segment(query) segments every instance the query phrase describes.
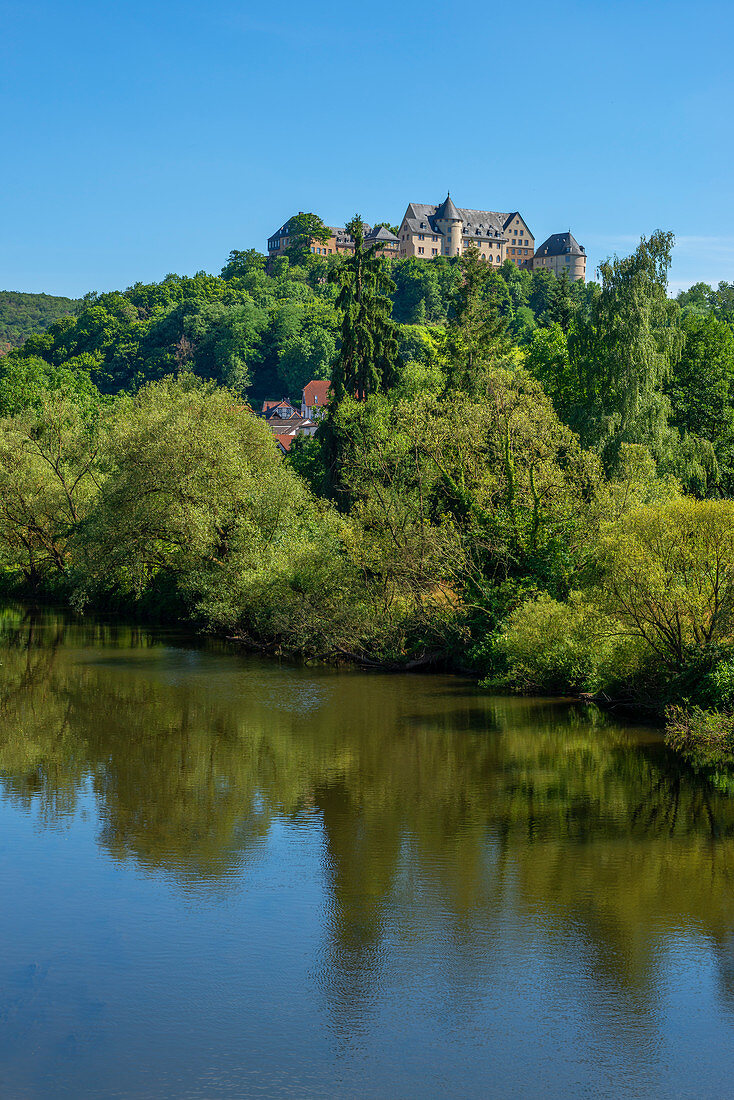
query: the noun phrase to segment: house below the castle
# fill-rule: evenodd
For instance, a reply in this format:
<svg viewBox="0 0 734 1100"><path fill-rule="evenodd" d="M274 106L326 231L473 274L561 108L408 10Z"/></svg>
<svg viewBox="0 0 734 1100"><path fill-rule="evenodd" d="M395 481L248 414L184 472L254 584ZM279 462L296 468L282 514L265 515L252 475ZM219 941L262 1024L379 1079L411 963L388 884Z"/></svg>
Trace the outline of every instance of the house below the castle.
<svg viewBox="0 0 734 1100"><path fill-rule="evenodd" d="M317 422L328 405L331 386L330 380L311 380L303 389L302 396L301 415Z"/></svg>
<svg viewBox="0 0 734 1100"><path fill-rule="evenodd" d="M262 415L271 431L281 445L281 450L289 450L293 439L301 435L310 436L316 433L317 424L307 416L303 416L286 398L279 400L267 400L263 402Z"/></svg>

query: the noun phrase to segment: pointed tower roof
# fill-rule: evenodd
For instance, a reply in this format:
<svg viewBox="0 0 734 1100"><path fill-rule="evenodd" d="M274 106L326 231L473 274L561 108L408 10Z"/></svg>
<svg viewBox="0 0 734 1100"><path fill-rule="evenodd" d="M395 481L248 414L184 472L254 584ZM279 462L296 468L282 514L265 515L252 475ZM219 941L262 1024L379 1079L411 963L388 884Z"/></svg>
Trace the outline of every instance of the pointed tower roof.
<svg viewBox="0 0 734 1100"><path fill-rule="evenodd" d="M446 199L436 211L436 218L447 221L461 221L461 217L450 196L449 192Z"/></svg>

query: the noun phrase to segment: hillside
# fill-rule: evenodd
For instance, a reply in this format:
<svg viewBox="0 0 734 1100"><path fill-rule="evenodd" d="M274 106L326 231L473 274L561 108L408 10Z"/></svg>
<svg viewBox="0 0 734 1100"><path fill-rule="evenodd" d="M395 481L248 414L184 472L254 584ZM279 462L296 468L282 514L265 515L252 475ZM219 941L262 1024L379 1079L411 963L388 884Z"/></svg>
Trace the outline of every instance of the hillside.
<svg viewBox="0 0 734 1100"><path fill-rule="evenodd" d="M3 345L20 346L28 336L45 331L55 322L63 317L76 315L80 306L80 302L64 297L59 297L42 293L36 294L13 291L0 291L0 349Z"/></svg>

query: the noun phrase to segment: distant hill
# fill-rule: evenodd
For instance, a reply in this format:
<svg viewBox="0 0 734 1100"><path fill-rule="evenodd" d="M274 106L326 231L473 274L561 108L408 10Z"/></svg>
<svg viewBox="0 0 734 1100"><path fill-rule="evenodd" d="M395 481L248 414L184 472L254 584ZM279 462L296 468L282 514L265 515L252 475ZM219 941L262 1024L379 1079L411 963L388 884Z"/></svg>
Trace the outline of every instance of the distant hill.
<svg viewBox="0 0 734 1100"><path fill-rule="evenodd" d="M29 335L45 331L51 325L62 317L75 316L79 310L81 303L72 299L45 294L36 294L11 291L0 291L0 349L7 346L19 346Z"/></svg>

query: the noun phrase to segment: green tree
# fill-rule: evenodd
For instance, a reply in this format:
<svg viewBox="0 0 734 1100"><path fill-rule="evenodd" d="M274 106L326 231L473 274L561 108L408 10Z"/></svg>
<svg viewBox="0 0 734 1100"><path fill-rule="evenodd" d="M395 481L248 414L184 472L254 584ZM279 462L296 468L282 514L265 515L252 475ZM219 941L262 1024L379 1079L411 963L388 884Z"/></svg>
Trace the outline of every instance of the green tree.
<svg viewBox="0 0 734 1100"><path fill-rule="evenodd" d="M569 342L570 359L578 381L571 405L559 410L564 419L580 432L582 443L597 448L608 470L613 469L623 442L648 444L656 453L663 453L670 444L668 421L670 406L663 389L681 353L683 340L679 322L679 306L667 297L667 275L670 265L673 234L659 231L642 240L631 257L609 259L600 265L602 288L591 304L589 318L579 325Z"/></svg>
<svg viewBox="0 0 734 1100"><path fill-rule="evenodd" d="M494 627L522 588L534 586L564 597L588 556L587 539L600 478L597 458L581 449L577 438L558 418L543 388L521 368L494 367L488 371L482 403L475 397L457 390L443 400L439 414L429 420L424 429L424 446L440 476L440 506L462 530L468 565L465 572L464 597L478 610L478 629L485 631Z"/></svg>
<svg viewBox="0 0 734 1100"><path fill-rule="evenodd" d="M691 313L702 315L712 312L715 293L709 285L702 282L698 282L687 289L678 293L676 299L684 315Z"/></svg>
<svg viewBox="0 0 734 1100"><path fill-rule="evenodd" d="M728 283L724 281L720 281L716 289L711 296L711 301L714 312L718 319L726 321L730 326L734 326L734 282Z"/></svg>
<svg viewBox="0 0 734 1100"><path fill-rule="evenodd" d="M528 295L528 304L533 311L537 321L541 325L547 325L551 319L549 315L555 294L555 277L554 273L544 268L537 268L532 272L530 287Z"/></svg>
<svg viewBox="0 0 734 1100"><path fill-rule="evenodd" d="M311 247L312 241L322 245L328 242L332 234L330 228L325 225L319 216L313 213L299 213L291 218L287 227L289 243L285 253L291 265L304 265L311 259Z"/></svg>
<svg viewBox="0 0 734 1100"><path fill-rule="evenodd" d="M221 272L221 276L225 281L234 278L242 278L253 273L264 271L267 259L265 255L254 249L249 249L244 251L232 250L229 255L226 263Z"/></svg>
<svg viewBox="0 0 734 1100"><path fill-rule="evenodd" d="M0 345L19 346L30 336L44 332L61 318L72 317L78 312L81 303L76 300L44 294L36 294L8 291L0 291Z"/></svg>
<svg viewBox="0 0 734 1100"><path fill-rule="evenodd" d="M492 359L504 353L509 347L505 336L506 322L500 311L498 289L499 277L480 257L477 247L470 247L459 259L460 280L452 296L450 317L446 343L449 385L471 392L481 389L483 382L482 368Z"/></svg>
<svg viewBox="0 0 734 1100"><path fill-rule="evenodd" d="M610 631L624 634L645 644L652 660L659 662L670 673L680 673L692 661L705 668L706 654L716 657L718 647L734 643L734 502L679 499L655 507L639 508L621 519L607 533L605 541L605 570L600 597L610 621Z"/></svg>
<svg viewBox="0 0 734 1100"><path fill-rule="evenodd" d="M681 358L675 366L667 388L672 408L672 422L681 432L710 442L717 460L719 486L729 496L734 490L734 335L729 326L711 313L703 314L690 310L684 317L682 323L684 342Z"/></svg>
<svg viewBox="0 0 734 1100"><path fill-rule="evenodd" d="M376 246L365 247L361 215L355 215L346 230L354 237L354 250L333 274L339 288L335 306L342 313L341 346L332 376L335 404L350 394L362 402L370 394L389 388L394 383L398 366L398 345L390 295L396 290L384 260L377 255Z"/></svg>
<svg viewBox="0 0 734 1100"><path fill-rule="evenodd" d="M102 425L96 410L86 408L72 400L52 393L37 408L30 407L17 417L0 421L0 560L13 574L21 574L30 586L46 585L50 589L67 579L73 566L72 548L82 523L86 521L97 497L104 474Z"/></svg>
<svg viewBox="0 0 734 1100"><path fill-rule="evenodd" d="M443 295L439 281L438 265L416 257L409 257L392 263L391 274L396 287L393 293L394 315L397 322L410 324L441 321L445 320L448 303Z"/></svg>
<svg viewBox="0 0 734 1100"><path fill-rule="evenodd" d="M342 523L328 505L314 501L303 484L279 458L271 432L229 390L205 384L193 376L184 374L142 387L134 396L118 399L105 444L106 477L92 511L87 516L75 544L78 597L150 606L201 622L255 644L282 645L292 652L326 653L356 630L351 619L358 585L342 549Z"/></svg>
<svg viewBox="0 0 734 1100"><path fill-rule="evenodd" d="M340 440L340 471L343 486L352 501L350 554L361 574L368 577L384 629L390 621L399 634L412 636L408 646L436 644L442 633L447 637L462 615L454 597L464 558L458 531L449 517L436 512L438 469L425 448L425 432L438 410L435 398L425 394L395 400L393 393L371 395L365 402L345 397L331 420Z"/></svg>
<svg viewBox="0 0 734 1100"><path fill-rule="evenodd" d="M11 417L30 409L40 409L52 394L59 396L64 395L81 404L92 404L99 400L100 395L90 376L90 371L97 367L97 357L87 353L58 367L37 356L21 356L11 353L0 359L0 416Z"/></svg>
<svg viewBox="0 0 734 1100"><path fill-rule="evenodd" d="M552 398L555 407L560 413L572 407L577 396L575 375L571 369L567 338L559 322L551 322L549 326L536 329L528 351L527 368L542 385L546 393Z"/></svg>
<svg viewBox="0 0 734 1100"><path fill-rule="evenodd" d="M551 289L550 297L546 307L546 323L559 323L565 334L569 332L576 311L577 305L572 292L572 285L569 281L567 268L563 268L560 277L554 277L550 285Z"/></svg>

